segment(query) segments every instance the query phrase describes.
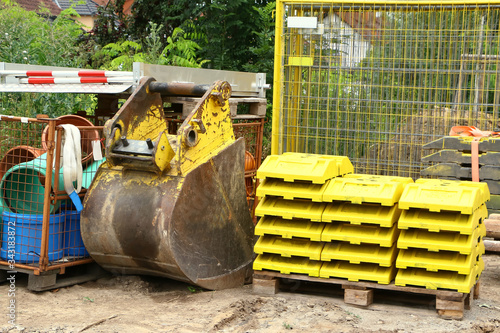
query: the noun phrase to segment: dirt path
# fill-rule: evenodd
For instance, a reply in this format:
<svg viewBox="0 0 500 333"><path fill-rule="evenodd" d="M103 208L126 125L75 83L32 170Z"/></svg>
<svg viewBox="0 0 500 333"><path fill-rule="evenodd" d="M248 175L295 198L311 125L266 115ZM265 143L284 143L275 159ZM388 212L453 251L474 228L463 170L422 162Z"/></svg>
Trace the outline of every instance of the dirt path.
<svg viewBox="0 0 500 333"><path fill-rule="evenodd" d="M480 298L474 301L473 308L465 313L463 321L444 320L438 317L431 299L420 299L418 304L410 304L406 299L418 297L410 294L399 295L375 294L375 303L366 309L344 304L341 293L333 290L333 295L321 296L322 285L306 293L282 292L274 296L253 295L251 286L221 291L202 291L184 283L158 278L131 276L111 276L92 282L48 292L34 293L26 290L26 281L20 278L16 282L17 327L11 330L7 320L8 284L0 284L0 311L5 313L1 322L2 332L78 332L85 328L85 332L309 332L500 332L500 255L484 255L486 267L481 278Z"/></svg>

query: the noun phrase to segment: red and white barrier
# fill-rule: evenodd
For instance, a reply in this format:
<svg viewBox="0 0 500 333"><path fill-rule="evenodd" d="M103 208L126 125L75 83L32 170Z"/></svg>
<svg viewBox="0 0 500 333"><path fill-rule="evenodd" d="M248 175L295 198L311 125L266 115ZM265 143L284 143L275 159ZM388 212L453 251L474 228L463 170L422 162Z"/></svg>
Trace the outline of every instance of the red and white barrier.
<svg viewBox="0 0 500 333"><path fill-rule="evenodd" d="M85 84L98 83L133 83L133 77L31 77L27 78L22 78L18 80L22 84L76 84L81 83Z"/></svg>
<svg viewBox="0 0 500 333"><path fill-rule="evenodd" d="M4 76L8 75L28 77L115 77L132 76L133 74L132 72L120 71L112 71L92 70L70 71L44 71L36 70L28 71L6 70L0 71L0 76Z"/></svg>

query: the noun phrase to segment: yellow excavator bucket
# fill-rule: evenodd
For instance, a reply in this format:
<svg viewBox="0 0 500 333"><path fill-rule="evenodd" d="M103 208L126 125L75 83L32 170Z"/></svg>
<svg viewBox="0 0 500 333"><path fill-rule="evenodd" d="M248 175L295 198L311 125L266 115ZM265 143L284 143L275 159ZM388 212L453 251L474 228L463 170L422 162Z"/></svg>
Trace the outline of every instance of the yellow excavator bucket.
<svg viewBox="0 0 500 333"><path fill-rule="evenodd" d="M114 117L105 123L106 147L106 162L101 165L85 198L81 219L82 238L88 251L98 264L110 271L124 274L141 274L161 276L183 281L214 290L242 285L251 272L253 236L253 224L247 204L244 177L245 145L243 139L235 140L230 116L228 99L232 91L228 82L218 81L209 88L175 134L169 135L161 95L158 91L162 85L149 78L143 78L136 90Z"/></svg>

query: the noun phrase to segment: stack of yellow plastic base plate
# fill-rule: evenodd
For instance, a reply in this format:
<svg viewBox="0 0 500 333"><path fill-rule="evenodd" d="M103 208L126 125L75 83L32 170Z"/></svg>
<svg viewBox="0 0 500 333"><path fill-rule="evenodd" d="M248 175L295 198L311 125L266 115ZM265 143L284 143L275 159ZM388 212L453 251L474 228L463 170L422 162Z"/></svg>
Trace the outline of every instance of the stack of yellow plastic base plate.
<svg viewBox="0 0 500 333"><path fill-rule="evenodd" d="M291 153L286 153L279 156L269 156L260 167L257 173L257 177L262 180L255 194L262 199L256 209L256 215L261 217L255 229L255 233L260 236L253 250L259 255L254 262L254 270L267 270L278 271L284 274L300 273L319 278L322 264L321 257L324 245L321 238L325 224L321 221L326 205L323 201L323 194L332 179L353 172L353 166L347 157Z"/></svg>
<svg viewBox="0 0 500 333"><path fill-rule="evenodd" d="M328 202L322 217L323 222L330 222L324 228L321 239L325 244L321 258L325 263L320 270L320 277L328 278L332 277L345 278L351 281L372 281L382 284L389 284L393 279L396 273L395 262L398 252L396 245L399 231L396 225L401 212L397 203L406 185L414 182L411 178L352 174L333 179L324 192L323 201Z"/></svg>
<svg viewBox="0 0 500 333"><path fill-rule="evenodd" d="M465 293L469 293L485 267L481 257L485 250L482 238L487 233L483 221L488 214L485 202L489 200L490 194L486 183L475 183L467 181L437 180L419 179L414 184L408 185L403 193L399 202L399 207L404 210L398 222L398 227L402 230L397 243L400 250L395 266L399 269L394 284L403 286L412 285L425 287L429 289L449 289Z"/></svg>
<svg viewBox="0 0 500 333"><path fill-rule="evenodd" d="M397 203L406 184L413 183L412 178L350 174L354 170L347 157L287 153L280 156L270 156L257 171L257 178L264 179L257 191L257 196L263 198L256 209L256 216L262 216L254 232L260 236L254 248L258 256L254 263L254 269L278 271L284 274L297 273L326 278L343 278L353 281L364 280L387 284L392 281L396 273L395 262L397 255L396 243L399 231L396 226L400 213Z"/></svg>

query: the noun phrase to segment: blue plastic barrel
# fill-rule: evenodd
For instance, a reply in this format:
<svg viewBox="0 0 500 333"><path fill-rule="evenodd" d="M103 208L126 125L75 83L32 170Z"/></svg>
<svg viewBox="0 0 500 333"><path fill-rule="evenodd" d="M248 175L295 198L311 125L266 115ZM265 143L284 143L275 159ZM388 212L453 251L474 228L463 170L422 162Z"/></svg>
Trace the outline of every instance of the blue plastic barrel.
<svg viewBox="0 0 500 333"><path fill-rule="evenodd" d="M80 226L80 213L75 210L64 210L60 213L65 216L64 231L64 256L85 257L89 256L89 254L85 248L81 235Z"/></svg>
<svg viewBox="0 0 500 333"><path fill-rule="evenodd" d="M3 225L2 232L2 245L0 251L0 257L4 260L8 260L12 259L9 255L8 250L10 249L8 240L9 234L9 226L15 230L15 236L9 236L14 237L15 242L11 244L15 252L13 260L17 263L38 263L41 252L41 243L42 233L43 215L18 214L5 211L2 214ZM48 252L48 257L49 261L55 261L61 259L63 255L62 247L63 243L62 231L65 218L63 214L50 214L49 225Z"/></svg>

